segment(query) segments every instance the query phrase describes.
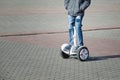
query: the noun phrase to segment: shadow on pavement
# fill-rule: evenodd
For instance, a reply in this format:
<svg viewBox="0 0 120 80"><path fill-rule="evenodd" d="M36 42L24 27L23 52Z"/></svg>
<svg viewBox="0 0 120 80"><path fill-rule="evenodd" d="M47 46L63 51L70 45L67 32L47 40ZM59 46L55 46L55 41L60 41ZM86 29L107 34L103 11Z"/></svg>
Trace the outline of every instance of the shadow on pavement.
<svg viewBox="0 0 120 80"><path fill-rule="evenodd" d="M96 61L109 59L114 58L120 58L120 55L109 55L107 56L99 56L89 57L88 61Z"/></svg>

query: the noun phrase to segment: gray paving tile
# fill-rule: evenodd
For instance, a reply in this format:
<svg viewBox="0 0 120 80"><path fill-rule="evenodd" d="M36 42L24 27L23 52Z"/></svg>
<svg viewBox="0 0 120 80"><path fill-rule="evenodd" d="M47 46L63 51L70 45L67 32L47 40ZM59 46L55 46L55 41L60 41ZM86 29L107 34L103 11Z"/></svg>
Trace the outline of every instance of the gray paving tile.
<svg viewBox="0 0 120 80"><path fill-rule="evenodd" d="M85 62L80 62L79 60L75 59L62 59L59 53L59 49L51 48L47 48L36 45L26 44L12 42L8 41L2 41L4 40L0 41L0 52L2 49L2 52L0 54L0 79L3 80L42 80L40 79L47 80L82 80L80 79L89 80L110 80L119 79L120 69L119 71L120 63L119 65L120 58L109 58L98 60L92 60Z"/></svg>

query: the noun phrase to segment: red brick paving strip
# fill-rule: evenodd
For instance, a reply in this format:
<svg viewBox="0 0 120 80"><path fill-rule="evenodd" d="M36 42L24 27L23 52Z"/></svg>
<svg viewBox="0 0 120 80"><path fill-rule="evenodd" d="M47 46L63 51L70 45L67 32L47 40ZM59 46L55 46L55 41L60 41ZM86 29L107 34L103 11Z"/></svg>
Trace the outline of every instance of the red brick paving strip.
<svg viewBox="0 0 120 80"><path fill-rule="evenodd" d="M20 43L26 43L38 45L46 47L57 48L58 48L64 43L68 43L68 34L64 33L62 34L48 34L36 35L32 36L34 35L28 36L18 36L4 37L0 38L4 40L19 42ZM120 55L120 40L103 39L97 38L88 37L84 37L84 41L87 47L89 48L91 56L92 55L105 55L103 56L108 55Z"/></svg>
<svg viewBox="0 0 120 80"><path fill-rule="evenodd" d="M65 14L66 12L67 11L63 8L52 8L54 9L48 8L32 8L28 7L30 8L0 8L0 16L6 16L15 15L13 16L17 15L21 15L36 14L44 14L46 13L49 14L47 13L51 14L49 13L53 14L57 14L55 13L60 14ZM94 5L91 6L89 10L88 10L90 14L92 13L96 14L94 13L102 13L100 12L105 13L120 12L120 8L119 3L117 6L117 3L114 7L114 5L95 5L95 8Z"/></svg>

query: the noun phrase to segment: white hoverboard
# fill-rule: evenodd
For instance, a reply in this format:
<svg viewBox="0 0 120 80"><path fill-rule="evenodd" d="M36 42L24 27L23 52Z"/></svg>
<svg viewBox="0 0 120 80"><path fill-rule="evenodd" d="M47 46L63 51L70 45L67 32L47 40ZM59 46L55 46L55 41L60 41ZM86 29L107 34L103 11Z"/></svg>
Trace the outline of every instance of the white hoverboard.
<svg viewBox="0 0 120 80"><path fill-rule="evenodd" d="M74 57L79 59L81 61L86 61L89 57L89 51L87 47L85 46L81 46L77 48L78 49L73 51L74 48L78 46L77 45L76 37L77 39L76 34L76 30L74 26L74 36L73 34L74 41L74 45L70 48L72 49L68 49L66 48L70 45L66 43L61 46L61 56L65 59L70 57Z"/></svg>

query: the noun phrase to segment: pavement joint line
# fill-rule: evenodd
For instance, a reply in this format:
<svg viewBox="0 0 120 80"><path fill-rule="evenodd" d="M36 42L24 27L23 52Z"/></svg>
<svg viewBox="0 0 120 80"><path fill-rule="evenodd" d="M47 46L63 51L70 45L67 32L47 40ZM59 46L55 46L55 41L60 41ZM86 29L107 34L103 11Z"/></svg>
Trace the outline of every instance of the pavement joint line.
<svg viewBox="0 0 120 80"><path fill-rule="evenodd" d="M25 33L11 34L6 34L0 35L0 37L4 37L17 36L25 36L36 35L49 34L55 34L68 33L68 31L60 31L56 32L45 32L31 33ZM88 29L84 29L83 32L93 31L104 30L109 30L116 29L120 29L120 27L115 27L113 28L102 28Z"/></svg>

